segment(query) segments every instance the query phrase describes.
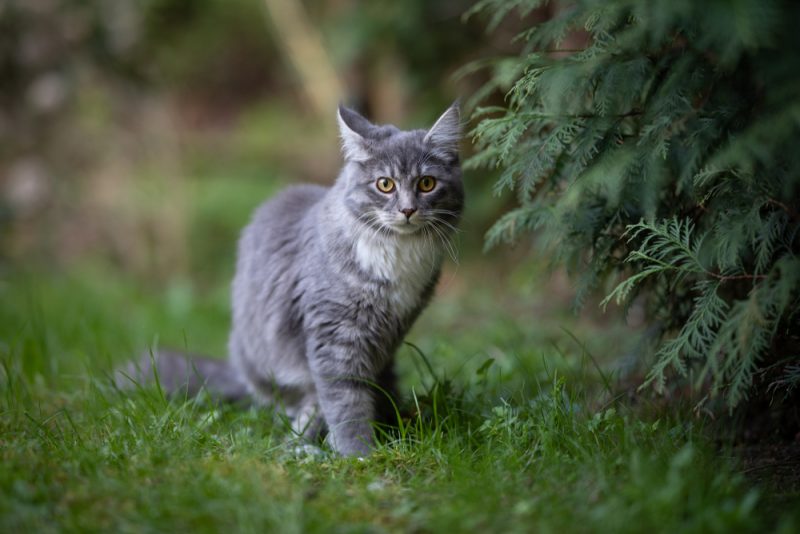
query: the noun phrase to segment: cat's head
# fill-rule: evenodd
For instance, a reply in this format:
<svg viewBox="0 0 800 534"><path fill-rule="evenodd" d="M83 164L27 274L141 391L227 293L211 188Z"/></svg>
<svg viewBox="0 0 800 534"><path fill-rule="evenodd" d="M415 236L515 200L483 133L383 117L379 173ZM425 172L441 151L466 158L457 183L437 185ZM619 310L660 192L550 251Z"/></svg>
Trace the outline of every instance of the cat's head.
<svg viewBox="0 0 800 534"><path fill-rule="evenodd" d="M460 116L458 104L454 103L439 118L429 130L402 131L392 125L375 125L353 110L340 106L338 118L346 167L340 178L345 189L344 195L346 207L359 221L376 230L406 235L441 232L445 236L455 229L463 207L463 190L458 151L460 135Z"/></svg>

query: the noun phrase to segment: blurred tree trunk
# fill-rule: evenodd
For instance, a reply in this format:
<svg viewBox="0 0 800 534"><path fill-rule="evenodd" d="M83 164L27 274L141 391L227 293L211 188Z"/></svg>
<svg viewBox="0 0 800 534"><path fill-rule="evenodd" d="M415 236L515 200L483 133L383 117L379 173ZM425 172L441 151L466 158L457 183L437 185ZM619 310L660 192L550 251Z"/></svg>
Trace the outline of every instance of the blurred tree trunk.
<svg viewBox="0 0 800 534"><path fill-rule="evenodd" d="M342 85L322 43L322 39L318 30L311 22L301 2L297 0L263 0L276 35L279 46L299 77L303 92L316 113L322 118L330 118L344 95ZM324 123L333 124L332 120Z"/></svg>

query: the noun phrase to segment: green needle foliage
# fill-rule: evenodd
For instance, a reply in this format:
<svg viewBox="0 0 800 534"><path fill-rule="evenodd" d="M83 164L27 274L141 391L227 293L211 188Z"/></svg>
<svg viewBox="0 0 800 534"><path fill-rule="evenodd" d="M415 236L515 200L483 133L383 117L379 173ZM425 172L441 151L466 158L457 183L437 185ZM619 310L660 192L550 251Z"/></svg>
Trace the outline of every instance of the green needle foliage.
<svg viewBox="0 0 800 534"><path fill-rule="evenodd" d="M519 206L500 218L487 234L487 247L514 240L531 231L578 277L578 305L612 273L623 278L603 302L644 303L653 323L655 359L645 382L663 391L672 376L692 377L693 383L734 406L751 394L755 385L787 393L798 385L800 276L800 61L799 3L753 0L694 2L687 0L579 0L557 10L554 16L519 33L520 54L491 63L494 75L477 97L479 101L498 88L506 90L505 106L476 107L473 135L479 150L467 165L500 169L495 192L515 191ZM470 13L491 13L490 30L514 12L526 17L547 2L531 0L483 0Z"/></svg>

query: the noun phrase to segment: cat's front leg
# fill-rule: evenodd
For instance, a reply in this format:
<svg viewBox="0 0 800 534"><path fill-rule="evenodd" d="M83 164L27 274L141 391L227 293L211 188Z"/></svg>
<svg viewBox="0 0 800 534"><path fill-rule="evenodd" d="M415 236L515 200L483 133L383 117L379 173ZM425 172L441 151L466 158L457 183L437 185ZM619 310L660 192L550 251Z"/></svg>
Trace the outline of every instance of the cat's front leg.
<svg viewBox="0 0 800 534"><path fill-rule="evenodd" d="M328 439L333 449L340 454L348 456L365 456L371 452L373 441L372 421L375 417L375 405L374 392L375 374L365 362L363 349L353 342L335 341L320 342L312 340L309 347L309 361L313 376L321 409L329 430Z"/></svg>

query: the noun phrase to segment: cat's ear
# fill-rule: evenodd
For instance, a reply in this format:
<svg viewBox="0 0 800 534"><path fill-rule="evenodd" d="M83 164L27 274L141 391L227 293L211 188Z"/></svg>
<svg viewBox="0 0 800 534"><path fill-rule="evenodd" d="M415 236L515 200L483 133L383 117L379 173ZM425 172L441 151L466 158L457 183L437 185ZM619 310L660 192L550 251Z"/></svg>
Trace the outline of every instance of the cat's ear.
<svg viewBox="0 0 800 534"><path fill-rule="evenodd" d="M425 136L424 142L429 143L439 150L450 156L457 156L460 137L460 111L459 102L455 101L437 120Z"/></svg>
<svg viewBox="0 0 800 534"><path fill-rule="evenodd" d="M372 125L369 121L355 111L340 104L338 108L338 121L342 143L342 148L345 160L358 162L370 159L370 156L366 148L366 138Z"/></svg>

